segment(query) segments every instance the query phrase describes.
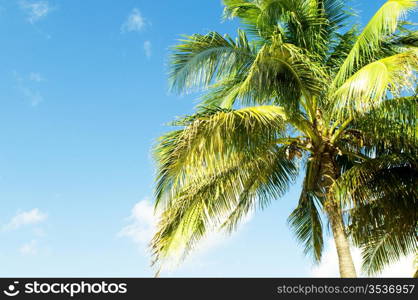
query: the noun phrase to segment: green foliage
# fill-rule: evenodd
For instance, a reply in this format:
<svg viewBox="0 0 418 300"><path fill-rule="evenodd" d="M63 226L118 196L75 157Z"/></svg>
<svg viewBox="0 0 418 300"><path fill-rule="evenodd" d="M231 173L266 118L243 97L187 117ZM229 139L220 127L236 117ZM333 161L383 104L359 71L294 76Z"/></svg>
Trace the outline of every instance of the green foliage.
<svg viewBox="0 0 418 300"><path fill-rule="evenodd" d="M213 109L182 119L173 124L177 126L185 126L182 130L172 132L161 138L155 152L155 156L158 163L158 171L156 193L157 205L162 200L166 192L170 192L170 197L173 197L189 178L203 177L207 174L219 172L232 163L246 158L250 159L258 149L273 145L275 140L284 134L285 128L285 123L283 118L284 110L276 106L259 106L245 108L237 110Z"/></svg>
<svg viewBox="0 0 418 300"><path fill-rule="evenodd" d="M379 154L395 152L404 152L417 151L418 131L418 98L414 96L410 97L393 99L389 101L384 101L378 106L364 115L355 119L350 126L345 132L346 136L341 137L341 148L351 143L353 147L360 146L368 153L379 153Z"/></svg>
<svg viewBox="0 0 418 300"><path fill-rule="evenodd" d="M292 213L289 217L288 221L297 238L304 247L304 254L313 256L314 261L319 262L321 259L323 247L323 227L321 217L321 213L323 201L323 192L318 184L321 179L321 162L318 158L311 157L307 164L305 177L301 194L297 208Z"/></svg>
<svg viewBox="0 0 418 300"><path fill-rule="evenodd" d="M196 34L180 41L184 42L174 48L175 52L172 58L170 77L172 87L181 92L196 86L199 87L206 87L214 80L229 78L236 73L245 72L245 68L249 66L254 60L256 55L248 42L245 32L239 31L236 41L227 36L223 36L215 32L212 32L205 35Z"/></svg>
<svg viewBox="0 0 418 300"><path fill-rule="evenodd" d="M340 177L336 184L336 190L342 201L350 201L350 229L354 242L359 246L363 247L363 271L371 275L376 274L389 264L397 261L401 256L416 253L418 247L417 228L418 212L416 208L418 204L418 167L417 152L409 154L397 154L383 155L358 165L352 168Z"/></svg>
<svg viewBox="0 0 418 300"><path fill-rule="evenodd" d="M335 98L339 100L335 104L334 108L339 115L346 110L350 113L369 111L373 106L382 102L386 97L389 91L393 95L398 96L405 89L413 90L414 80L413 72L418 68L418 51L414 49L408 51L381 59L373 62L363 67L352 76L346 80L344 84L335 92Z"/></svg>
<svg viewBox="0 0 418 300"><path fill-rule="evenodd" d="M333 83L337 87L343 84L348 77L353 73L352 71L367 60L374 56L379 49L381 42L384 37L389 36L397 30L399 25L399 19L401 19L405 16L406 12L415 8L417 1L415 0L389 0L384 4L366 26L358 37L347 58L341 67Z"/></svg>

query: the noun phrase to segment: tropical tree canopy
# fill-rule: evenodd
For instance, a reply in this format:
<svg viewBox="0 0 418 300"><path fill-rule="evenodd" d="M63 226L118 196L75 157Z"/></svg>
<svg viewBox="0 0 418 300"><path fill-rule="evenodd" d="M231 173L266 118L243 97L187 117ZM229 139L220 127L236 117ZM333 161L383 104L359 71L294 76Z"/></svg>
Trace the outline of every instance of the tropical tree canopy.
<svg viewBox="0 0 418 300"><path fill-rule="evenodd" d="M243 23L235 38L215 32L185 36L174 49L171 61L170 81L172 89L180 93L204 91L194 114L174 121L175 130L161 137L155 148L155 158L157 162L156 207L161 213L158 231L150 244L158 269L174 257L184 258L208 232L219 229L234 230L243 218L256 209L265 208L271 201L281 198L300 174L305 176L300 198L288 222L306 251L316 262L321 259L325 228L324 222L329 222L336 242L342 275L354 277L355 273L347 240L349 233L358 245L364 247L365 269L372 274L401 255L417 251L417 189L417 120L416 72L418 65L417 33L404 17L417 6L416 0L388 0L365 26L353 25L353 15L341 0L224 0L224 19L238 18ZM400 220L405 221L401 227L395 226Z"/></svg>

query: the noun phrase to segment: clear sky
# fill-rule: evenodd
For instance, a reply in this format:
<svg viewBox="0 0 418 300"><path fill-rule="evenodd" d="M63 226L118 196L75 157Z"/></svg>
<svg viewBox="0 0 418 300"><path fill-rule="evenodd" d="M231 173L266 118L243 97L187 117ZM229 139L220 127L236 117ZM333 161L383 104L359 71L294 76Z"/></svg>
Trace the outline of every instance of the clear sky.
<svg viewBox="0 0 418 300"><path fill-rule="evenodd" d="M195 105L193 96L182 97L168 93L167 68L169 49L182 34L205 33L211 30L234 34L237 22L221 22L222 5L219 0L164 0L160 1L120 0L0 0L0 98L2 105L0 112L0 276L98 276L141 277L154 275L144 247L155 223L151 213L154 168L151 157L151 147L157 137L169 129L165 124L180 115L190 113ZM180 268L163 276L290 276L333 275L337 270L331 249L323 265L313 270L311 261L303 256L286 223L287 217L296 204L300 187L299 181L285 197L274 202L267 210L258 213L245 223L237 233L230 238L214 235ZM365 22L384 1L353 1L352 5L362 14L360 21Z"/></svg>

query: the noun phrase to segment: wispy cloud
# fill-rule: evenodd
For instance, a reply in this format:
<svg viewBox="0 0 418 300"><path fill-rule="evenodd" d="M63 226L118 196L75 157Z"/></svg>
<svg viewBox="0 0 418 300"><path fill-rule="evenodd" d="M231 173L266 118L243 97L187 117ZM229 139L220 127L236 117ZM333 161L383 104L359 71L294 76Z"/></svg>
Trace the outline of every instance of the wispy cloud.
<svg viewBox="0 0 418 300"><path fill-rule="evenodd" d="M16 230L24 226L29 225L33 225L38 224L46 220L48 215L42 212L37 208L36 208L29 211L27 211L21 212L14 216L9 223L4 226L4 230Z"/></svg>
<svg viewBox="0 0 418 300"><path fill-rule="evenodd" d="M142 15L139 9L135 8L134 8L129 15L124 23L123 23L121 27L121 31L122 33L131 32L138 32L142 30L143 30L146 25L146 21L144 17Z"/></svg>
<svg viewBox="0 0 418 300"><path fill-rule="evenodd" d="M35 107L39 105L40 103L44 101L44 98L38 89L37 83L38 84L46 80L40 73L31 72L28 77L22 77L17 71L12 72L16 82L16 88L22 95L26 99L30 102L31 106Z"/></svg>
<svg viewBox="0 0 418 300"><path fill-rule="evenodd" d="M42 228L37 226L44 222L48 217L48 215L37 208L34 209L17 213L9 222L2 227L3 232L10 235L16 235L15 231L23 227L30 227L33 232L34 238L17 249L20 254L24 256L35 255L43 251L39 246L39 240L43 238L46 234Z"/></svg>
<svg viewBox="0 0 418 300"><path fill-rule="evenodd" d="M19 248L19 252L23 255L27 256L30 255L36 255L38 252L38 244L36 240L31 240L31 241L23 245Z"/></svg>
<svg viewBox="0 0 418 300"><path fill-rule="evenodd" d="M40 20L44 18L51 12L52 8L48 1L36 1L23 0L19 1L20 8L26 13L28 21L33 24Z"/></svg>
<svg viewBox="0 0 418 300"><path fill-rule="evenodd" d="M145 41L144 44L144 51L147 58L151 58L152 54L152 45L150 41Z"/></svg>
<svg viewBox="0 0 418 300"><path fill-rule="evenodd" d="M34 106L38 106L42 101L43 103L44 99L42 95L41 95L39 91L35 91L26 87L21 87L21 91L25 97L29 99L30 101L31 106L36 107Z"/></svg>
<svg viewBox="0 0 418 300"><path fill-rule="evenodd" d="M334 242L331 238L328 242L328 246L326 251L324 252L322 260L319 265L315 266L311 271L311 277L339 277L338 256ZM377 274L377 277L411 277L414 271L413 260L413 255L400 259L397 263L388 266L379 274ZM361 273L361 265L362 263L361 252L360 248L352 247L352 254L354 263L358 274L362 277L366 277L366 275Z"/></svg>
<svg viewBox="0 0 418 300"><path fill-rule="evenodd" d="M45 80L40 73L35 72L31 72L29 75L29 80L36 82L41 82Z"/></svg>

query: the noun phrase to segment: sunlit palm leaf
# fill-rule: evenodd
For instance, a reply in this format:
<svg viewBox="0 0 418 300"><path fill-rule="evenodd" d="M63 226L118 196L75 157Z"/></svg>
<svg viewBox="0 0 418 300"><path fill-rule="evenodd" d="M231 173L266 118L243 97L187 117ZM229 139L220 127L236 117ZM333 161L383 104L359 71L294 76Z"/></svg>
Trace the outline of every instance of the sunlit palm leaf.
<svg viewBox="0 0 418 300"><path fill-rule="evenodd" d="M319 93L321 85L325 84L326 75L323 69L298 48L290 44L284 44L280 41L271 45L265 46L260 50L245 79L240 88L240 95L252 94L256 102L260 103L275 98L282 105L286 107L297 107L299 99L302 95L309 98Z"/></svg>
<svg viewBox="0 0 418 300"><path fill-rule="evenodd" d="M295 46L302 47L314 53L324 55L328 47L328 42L333 36L335 31L341 28L348 16L343 10L344 6L343 1L337 0L312 1L302 0L272 0L258 1L236 0L224 0L225 8L224 14L225 18L232 18L237 17L241 19L243 23L247 25L247 31L251 33L256 37L270 40L273 35L280 34L285 42L294 44Z"/></svg>
<svg viewBox="0 0 418 300"><path fill-rule="evenodd" d="M357 40L334 80L333 85L338 87L345 82L345 81L359 65L362 65L364 61L369 59L379 47L382 38L395 32L398 26L399 19L403 18L407 12L415 8L417 3L417 0L388 0L379 10L369 22L357 39Z"/></svg>
<svg viewBox="0 0 418 300"><path fill-rule="evenodd" d="M189 177L194 178L207 172L214 172L235 159L241 159L241 155L250 155L260 147L273 142L280 136L284 129L284 110L276 106L261 106L244 108L239 110L228 110L214 109L188 117L175 124L186 127L182 130L176 131L167 135L162 138L156 148L155 153L158 166L156 193L157 204L159 204L165 194L176 195L184 180Z"/></svg>
<svg viewBox="0 0 418 300"><path fill-rule="evenodd" d="M395 95L399 95L401 91L409 89L412 90L414 83L414 78L413 73L418 67L418 53L415 49L410 51L381 59L365 66L358 71L345 82L335 93L336 100L334 108L335 114L342 115L345 110L346 115L352 115L356 112L366 112L384 100L389 92Z"/></svg>
<svg viewBox="0 0 418 300"><path fill-rule="evenodd" d="M155 260L162 266L167 259L174 260L182 260L211 229L218 229L222 222L230 230L234 229L237 223L256 207L257 203L262 207L275 197L280 197L287 189L289 185L296 177L297 169L296 164L286 158L284 149L273 145L263 149L259 149L250 159L244 156L241 160L227 163L223 169L213 173L208 172L203 176L188 177L183 183L177 194L170 198L170 205L163 213L158 227L158 231L152 242L152 246Z"/></svg>
<svg viewBox="0 0 418 300"><path fill-rule="evenodd" d="M228 78L232 74L242 68L247 68L253 61L255 56L252 47L249 43L245 34L243 31L239 31L236 41L227 36L223 36L216 32L212 32L205 35L196 34L180 41L183 43L175 47L171 62L171 66L170 79L172 88L181 92L200 87L207 87L215 78L218 80Z"/></svg>

